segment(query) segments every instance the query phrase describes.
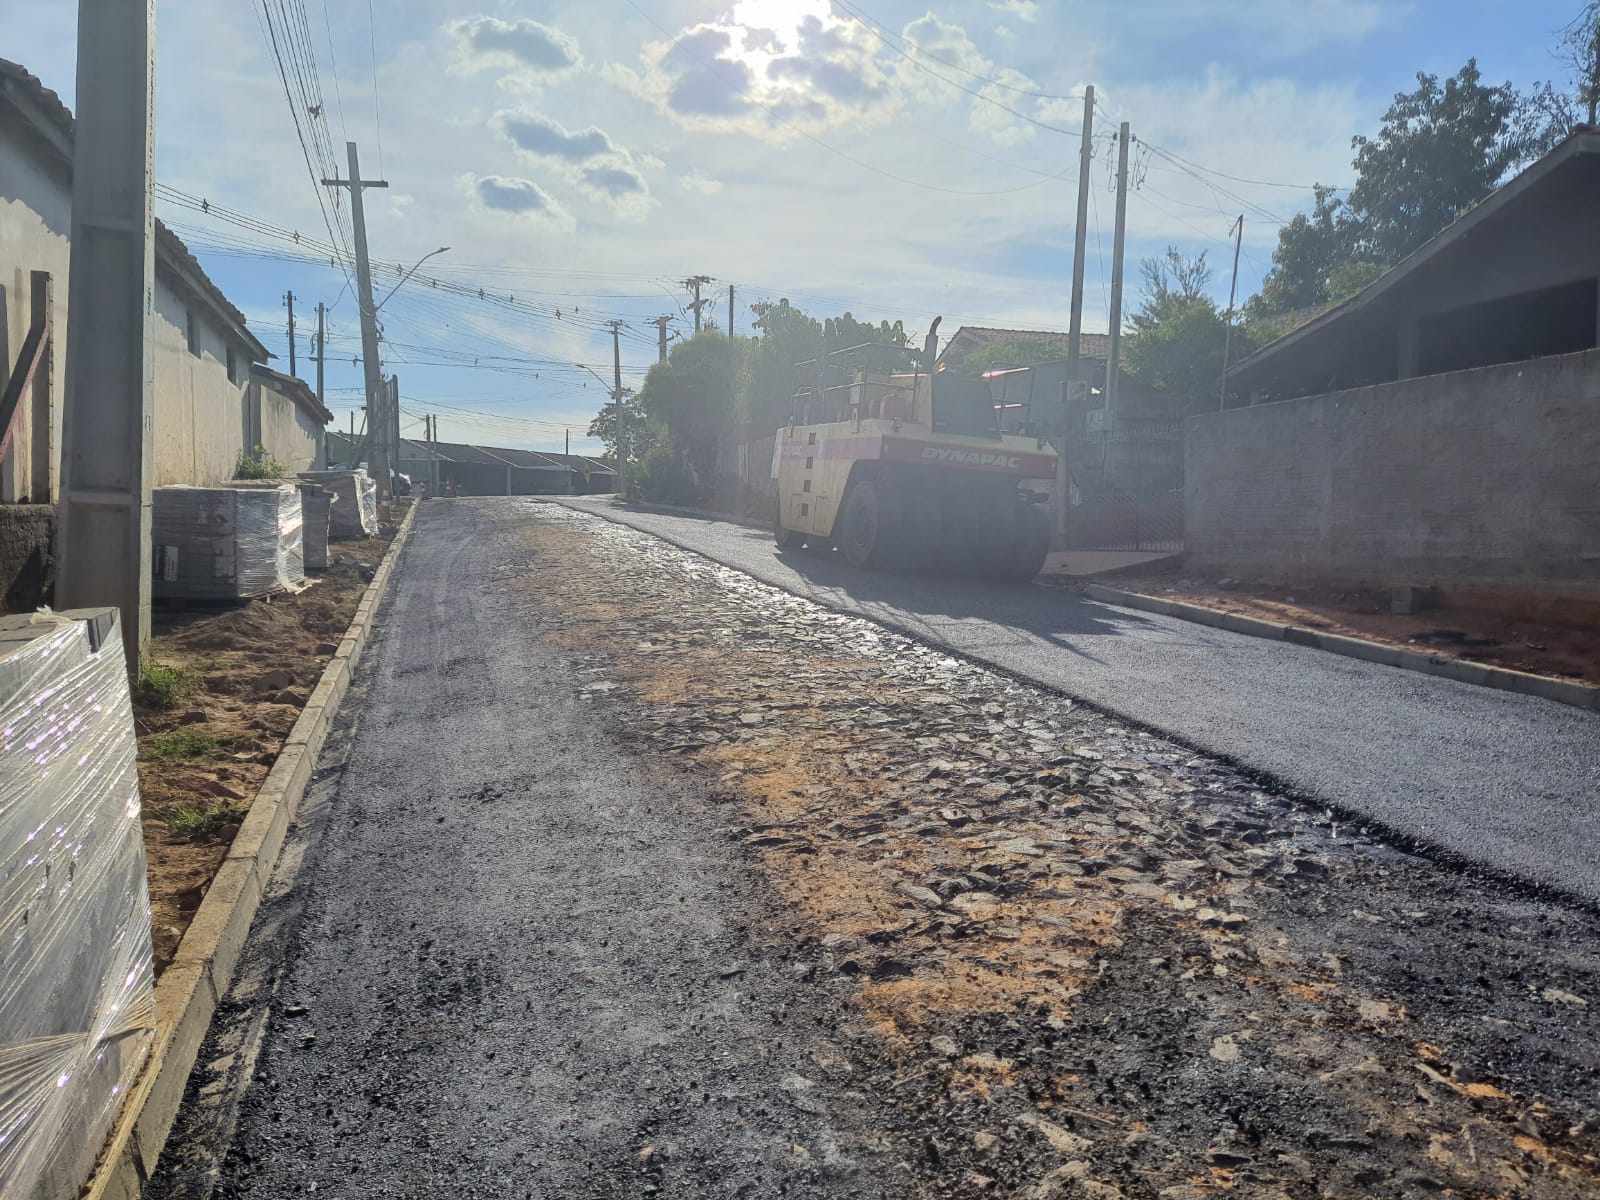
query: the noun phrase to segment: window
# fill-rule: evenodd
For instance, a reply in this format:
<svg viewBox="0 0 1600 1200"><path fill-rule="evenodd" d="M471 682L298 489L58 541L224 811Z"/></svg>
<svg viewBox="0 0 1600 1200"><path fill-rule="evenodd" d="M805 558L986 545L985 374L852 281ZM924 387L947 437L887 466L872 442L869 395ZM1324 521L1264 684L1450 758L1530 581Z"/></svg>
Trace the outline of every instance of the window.
<svg viewBox="0 0 1600 1200"><path fill-rule="evenodd" d="M186 309L185 317L186 321L186 341L188 352L196 357L200 356L198 323L193 312Z"/></svg>
<svg viewBox="0 0 1600 1200"><path fill-rule="evenodd" d="M236 352L231 347L226 350L226 359L227 375L230 382L236 385L240 382Z"/></svg>

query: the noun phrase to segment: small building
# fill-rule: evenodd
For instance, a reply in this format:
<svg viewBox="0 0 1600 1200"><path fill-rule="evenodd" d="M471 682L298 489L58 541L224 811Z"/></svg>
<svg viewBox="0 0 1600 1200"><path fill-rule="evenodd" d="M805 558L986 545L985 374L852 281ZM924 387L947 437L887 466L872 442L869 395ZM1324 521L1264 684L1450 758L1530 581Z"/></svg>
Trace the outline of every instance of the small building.
<svg viewBox="0 0 1600 1200"><path fill-rule="evenodd" d="M952 370L959 369L968 356L994 343L1048 343L1058 351L1064 361L1068 348L1068 335L1057 331L1041 331L969 326L960 326L937 358L936 370ZM1101 376L1110 353L1110 334L1084 333L1080 334L1080 358L1095 359L1101 363Z"/></svg>
<svg viewBox="0 0 1600 1200"><path fill-rule="evenodd" d="M1372 586L1427 585L1531 614L1545 604L1600 619L1600 348L1600 229L1595 216L1600 189L1600 129L1583 127L1358 294L1238 363L1229 372L1237 407L1188 419L1185 455L1185 535L1194 566L1234 575Z"/></svg>
<svg viewBox="0 0 1600 1200"><path fill-rule="evenodd" d="M0 58L0 307L4 312L2 376L10 376L35 320L34 283L48 278L53 329L48 356L30 396L12 414L0 469L0 502L55 502L59 494L61 422L68 320L74 118L57 95L21 66ZM153 425L153 486L222 484L233 477L240 452L249 450L251 366L269 360L269 352L246 326L245 318L212 281L176 235L158 221L155 251L155 407Z"/></svg>
<svg viewBox="0 0 1600 1200"><path fill-rule="evenodd" d="M324 436L332 416L304 380L252 363L249 389L246 395L244 440L247 447L261 447L267 456L285 465L291 475L324 465Z"/></svg>

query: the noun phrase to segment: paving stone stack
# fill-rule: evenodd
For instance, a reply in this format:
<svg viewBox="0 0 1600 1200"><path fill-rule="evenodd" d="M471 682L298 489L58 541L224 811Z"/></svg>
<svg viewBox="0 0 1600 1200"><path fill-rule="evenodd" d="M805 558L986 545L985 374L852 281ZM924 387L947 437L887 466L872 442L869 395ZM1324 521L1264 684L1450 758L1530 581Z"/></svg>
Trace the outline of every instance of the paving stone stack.
<svg viewBox="0 0 1600 1200"><path fill-rule="evenodd" d="M361 539L378 533L376 482L362 469L351 470L318 470L299 473L300 479L317 483L333 493L329 535L334 540Z"/></svg>
<svg viewBox="0 0 1600 1200"><path fill-rule="evenodd" d="M179 486L156 489L153 494L152 538L154 547L153 597L168 600L236 600L292 589L304 578L303 519L299 486L292 483L274 483L257 487L237 486L211 488Z"/></svg>
<svg viewBox="0 0 1600 1200"><path fill-rule="evenodd" d="M303 544L304 565L307 571L325 571L328 566L328 546L333 493L320 484L304 481L300 485L304 527Z"/></svg>
<svg viewBox="0 0 1600 1200"><path fill-rule="evenodd" d="M0 1192L9 1200L66 1200L79 1196L149 1049L153 1012L152 956L133 719L117 610L0 616L0 1025Z"/></svg>

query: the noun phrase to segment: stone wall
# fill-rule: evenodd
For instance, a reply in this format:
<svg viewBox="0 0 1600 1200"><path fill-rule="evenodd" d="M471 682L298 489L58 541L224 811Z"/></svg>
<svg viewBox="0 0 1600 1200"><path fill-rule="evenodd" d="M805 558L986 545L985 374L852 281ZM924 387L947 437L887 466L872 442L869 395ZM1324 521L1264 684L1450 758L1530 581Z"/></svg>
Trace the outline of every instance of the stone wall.
<svg viewBox="0 0 1600 1200"><path fill-rule="evenodd" d="M1415 379L1193 417L1186 429L1185 533L1189 562L1197 568L1257 578L1388 586L1400 583L1564 594L1600 602L1600 350Z"/></svg>
<svg viewBox="0 0 1600 1200"><path fill-rule="evenodd" d="M54 564L52 548L56 511L52 505L0 504L0 612L30 612L45 602L54 581Z"/></svg>

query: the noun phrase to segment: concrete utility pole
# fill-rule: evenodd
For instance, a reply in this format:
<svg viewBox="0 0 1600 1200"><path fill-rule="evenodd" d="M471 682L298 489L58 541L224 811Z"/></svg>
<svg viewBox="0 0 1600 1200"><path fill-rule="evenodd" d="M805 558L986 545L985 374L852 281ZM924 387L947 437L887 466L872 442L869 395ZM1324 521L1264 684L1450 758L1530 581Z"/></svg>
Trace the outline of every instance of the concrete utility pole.
<svg viewBox="0 0 1600 1200"><path fill-rule="evenodd" d="M1242 233L1244 216L1241 212L1235 224L1236 236L1236 247L1233 262L1232 282L1230 286L1230 302L1228 307L1221 378L1219 389L1219 412L1226 408L1227 382L1226 384L1236 294L1239 258L1242 247Z"/></svg>
<svg viewBox="0 0 1600 1200"><path fill-rule="evenodd" d="M735 292L734 285L730 283L728 291L728 319L727 332L730 340L734 337Z"/></svg>
<svg viewBox="0 0 1600 1200"><path fill-rule="evenodd" d="M128 667L136 672L150 632L154 363L153 321L154 265L153 150L155 63L154 0L109 4L80 0L78 7L76 121L74 138L69 289L73 311L69 325L63 418L62 489L57 536L57 606L61 609L117 605Z"/></svg>
<svg viewBox="0 0 1600 1200"><path fill-rule="evenodd" d="M372 448L370 462L381 498L388 499L392 493L388 447L384 443L388 427L383 417L384 391L379 358L376 312L373 302L363 199L364 190L371 187L388 188L387 181L363 181L360 176L357 146L356 142L347 142L349 180L323 179L324 186L348 188L350 195L356 254L357 280L368 426Z"/></svg>
<svg viewBox="0 0 1600 1200"><path fill-rule="evenodd" d="M709 301L701 299L701 288L713 282L712 276L698 275L684 281L683 286L693 291L694 298L692 306L695 334L699 335L702 330L701 310Z"/></svg>
<svg viewBox="0 0 1600 1200"><path fill-rule="evenodd" d="M325 304L319 303L317 307L318 322L316 344L317 348L316 365L316 394L319 405L324 405L325 320Z"/></svg>
<svg viewBox="0 0 1600 1200"><path fill-rule="evenodd" d="M296 347L294 309L294 296L292 290L286 294L286 300L288 312L288 344L289 374L294 377L297 373L296 364Z"/></svg>
<svg viewBox="0 0 1600 1200"><path fill-rule="evenodd" d="M620 330L624 322L614 319L607 322L613 333L614 365L614 394L617 428L617 465L616 470L619 494L626 498L626 449L623 410L623 391L620 372Z"/></svg>
<svg viewBox="0 0 1600 1200"><path fill-rule="evenodd" d="M1120 384L1120 345L1121 335L1128 168L1130 136L1129 124L1124 122L1120 125L1118 137L1118 167L1110 305L1109 351L1105 393L1105 430L1108 435L1114 427Z"/></svg>
<svg viewBox="0 0 1600 1200"><path fill-rule="evenodd" d="M659 316L652 321L658 328L658 362L666 362L668 357L667 340L667 325L673 319L669 316Z"/></svg>
<svg viewBox="0 0 1600 1200"><path fill-rule="evenodd" d="M392 466L398 474L401 444L400 435L400 389L397 374L389 378L388 412L389 424L389 444L392 454Z"/></svg>
<svg viewBox="0 0 1600 1200"><path fill-rule="evenodd" d="M1065 394L1063 404L1056 487L1057 540L1065 539L1068 513L1068 480L1066 433L1066 402L1074 393L1081 349L1083 294L1093 135L1094 89L1091 84L1085 88L1084 110L1078 181L1079 189L1072 275Z"/></svg>

